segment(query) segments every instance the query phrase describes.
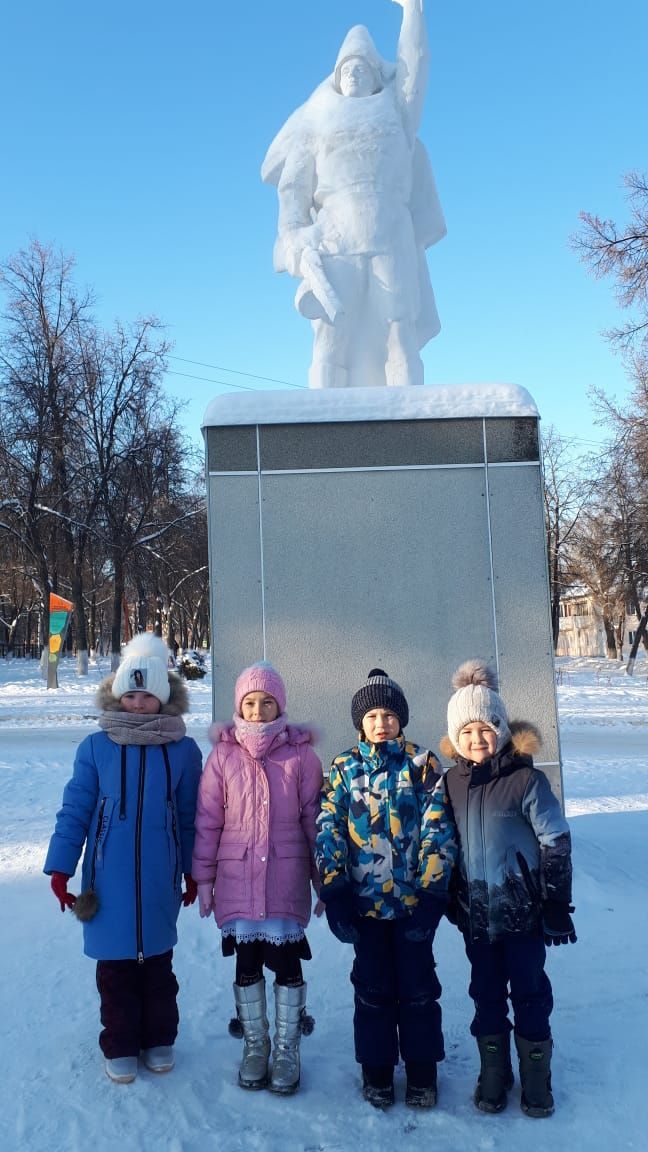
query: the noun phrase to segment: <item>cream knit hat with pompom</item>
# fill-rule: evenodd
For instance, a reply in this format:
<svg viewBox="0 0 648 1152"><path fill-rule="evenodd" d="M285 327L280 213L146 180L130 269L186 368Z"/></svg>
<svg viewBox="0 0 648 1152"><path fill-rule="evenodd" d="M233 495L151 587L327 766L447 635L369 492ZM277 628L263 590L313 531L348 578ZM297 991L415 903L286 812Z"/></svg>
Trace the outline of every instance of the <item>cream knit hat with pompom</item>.
<svg viewBox="0 0 648 1152"><path fill-rule="evenodd" d="M502 749L511 737L505 705L498 693L498 682L496 672L480 659L475 659L466 662L459 667L453 676L452 684L456 691L449 701L447 711L448 736L457 751L459 734L465 726L474 722L480 722L492 729L497 739L496 754Z"/></svg>

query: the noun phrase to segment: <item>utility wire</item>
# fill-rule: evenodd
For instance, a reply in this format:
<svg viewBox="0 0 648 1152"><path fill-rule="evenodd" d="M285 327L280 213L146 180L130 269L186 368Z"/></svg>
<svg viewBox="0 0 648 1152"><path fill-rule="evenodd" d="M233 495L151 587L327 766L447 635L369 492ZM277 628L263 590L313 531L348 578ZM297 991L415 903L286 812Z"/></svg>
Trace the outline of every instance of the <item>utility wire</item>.
<svg viewBox="0 0 648 1152"><path fill-rule="evenodd" d="M183 363L191 364L246 377L254 379L296 388L303 388L304 386L292 382L251 373L204 362L200 362L170 354L169 358L173 360L177 360ZM210 381L208 382L227 383L223 381ZM175 373L181 376L182 373Z"/></svg>

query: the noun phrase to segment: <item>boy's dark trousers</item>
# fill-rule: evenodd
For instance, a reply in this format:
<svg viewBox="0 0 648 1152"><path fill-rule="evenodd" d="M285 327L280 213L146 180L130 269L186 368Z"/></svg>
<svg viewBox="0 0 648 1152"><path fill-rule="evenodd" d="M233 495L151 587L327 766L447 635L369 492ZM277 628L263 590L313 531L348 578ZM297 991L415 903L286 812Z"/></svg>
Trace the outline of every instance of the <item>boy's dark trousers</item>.
<svg viewBox="0 0 648 1152"><path fill-rule="evenodd" d="M139 1055L141 1049L173 1045L177 1035L179 1018L177 1003L178 984L172 968L173 951L147 958L141 963L135 960L98 961L96 975L100 999L100 1016L103 1029L98 1039L101 1049L107 1059Z"/></svg>
<svg viewBox="0 0 648 1152"><path fill-rule="evenodd" d="M511 1026L508 1016L508 998L510 994L516 1034L529 1041L543 1041L551 1036L549 1021L553 1006L552 988L544 969L546 951L543 939L540 935L511 934L493 942L465 940L466 953L471 964L471 976L469 993L475 1004L475 1012L470 1030L473 1036L509 1034Z"/></svg>
<svg viewBox="0 0 648 1152"><path fill-rule="evenodd" d="M439 1000L441 989L435 970L431 941L409 941L404 934L409 926L409 918L386 920L363 917L356 922L361 939L354 945L355 957L351 977L355 990L354 1032L356 1062L369 1066L395 1066L399 1059L399 1052L404 1061L420 1063L440 1062L444 1057L444 1049Z"/></svg>

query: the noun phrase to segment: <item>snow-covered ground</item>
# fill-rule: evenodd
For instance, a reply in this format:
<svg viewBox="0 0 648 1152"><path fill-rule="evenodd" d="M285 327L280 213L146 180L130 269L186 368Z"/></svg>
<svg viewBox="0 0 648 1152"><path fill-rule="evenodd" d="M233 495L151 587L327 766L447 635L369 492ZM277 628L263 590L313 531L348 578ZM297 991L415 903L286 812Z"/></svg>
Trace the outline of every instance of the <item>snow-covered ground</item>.
<svg viewBox="0 0 648 1152"><path fill-rule="evenodd" d="M399 1072L400 1100L387 1114L378 1113L361 1100L352 1043L351 947L339 945L319 919L308 928L314 958L307 968L310 1007L317 1020L314 1034L302 1042L302 1090L292 1099L241 1091L236 1079L240 1045L227 1035L234 962L221 958L215 923L201 921L196 906L182 911L175 965L180 983L181 1026L175 1071L161 1078L142 1070L135 1084L117 1087L106 1078L97 1044L98 1016L93 963L82 955L80 924L69 914L62 915L40 869L77 742L94 727L94 692L108 664L92 668L88 679L78 679L72 662L61 665L59 690L48 692L33 661L0 662L0 1014L3 1056L0 1083L0 1148L25 1152L143 1152L331 1152L436 1147L448 1152L551 1149L555 1152L643 1150L648 1146L647 1040L648 1036L648 665L643 658L633 679L611 661L562 659L557 664L566 803L574 840L577 945L552 949L547 960L556 1003L553 1019L555 1116L533 1121L520 1113L516 1088L505 1113L494 1118L480 1114L470 1100L477 1068L476 1047L468 1032L472 1008L466 992L468 972L459 934L444 920L434 945L442 984L447 1058L440 1070L440 1100L433 1113L405 1109ZM189 684L192 702L189 730L207 752L206 730L211 716L210 677Z"/></svg>

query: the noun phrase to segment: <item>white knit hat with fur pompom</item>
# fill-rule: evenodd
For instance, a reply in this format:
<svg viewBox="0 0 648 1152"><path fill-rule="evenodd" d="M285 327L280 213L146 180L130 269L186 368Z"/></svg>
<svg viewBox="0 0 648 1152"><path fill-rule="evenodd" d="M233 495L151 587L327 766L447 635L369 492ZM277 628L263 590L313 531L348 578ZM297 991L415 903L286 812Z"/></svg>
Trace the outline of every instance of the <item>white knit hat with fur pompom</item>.
<svg viewBox="0 0 648 1152"><path fill-rule="evenodd" d="M141 691L146 692L156 697L163 706L168 702L170 694L168 671L169 650L161 637L150 633L142 633L135 636L125 648L123 659L115 674L111 690L114 697L119 700L125 693Z"/></svg>
<svg viewBox="0 0 648 1152"><path fill-rule="evenodd" d="M483 661L479 659L473 659L462 664L453 675L452 684L456 691L449 701L447 711L448 735L454 747L458 750L459 733L467 725L479 721L492 729L497 739L496 754L502 749L511 737L505 705L498 693L498 682L496 672Z"/></svg>

